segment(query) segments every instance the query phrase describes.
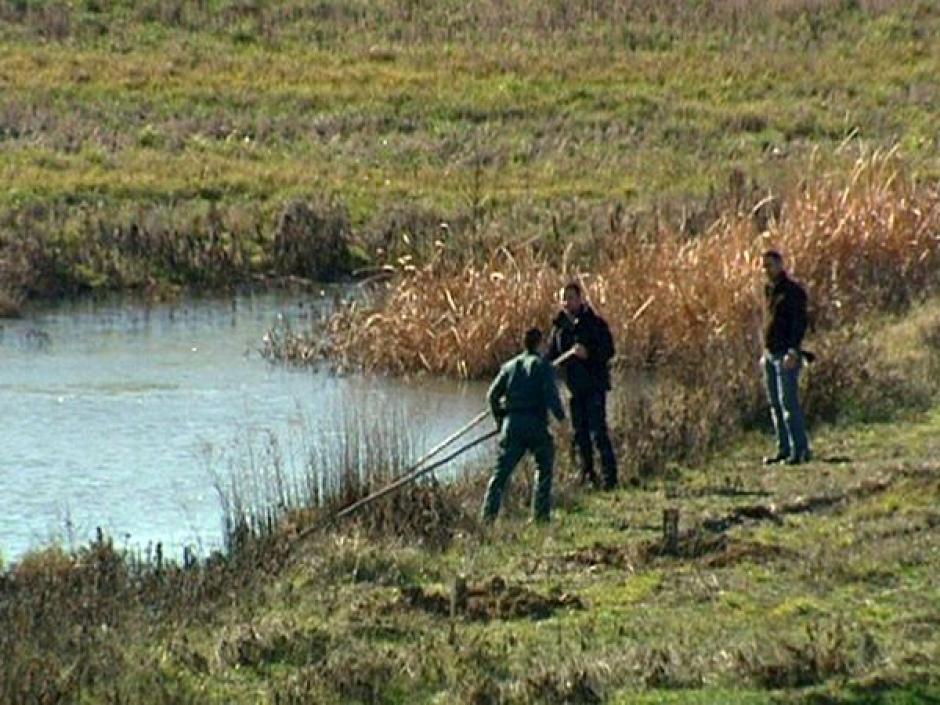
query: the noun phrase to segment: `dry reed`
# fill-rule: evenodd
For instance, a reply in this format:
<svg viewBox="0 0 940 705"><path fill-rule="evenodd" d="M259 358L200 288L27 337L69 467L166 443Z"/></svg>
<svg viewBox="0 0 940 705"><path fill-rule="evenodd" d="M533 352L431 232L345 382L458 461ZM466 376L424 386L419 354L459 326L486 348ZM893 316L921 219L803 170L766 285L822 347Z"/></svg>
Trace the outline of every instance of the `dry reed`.
<svg viewBox="0 0 940 705"><path fill-rule="evenodd" d="M810 291L813 322L819 329L832 328L875 310L897 310L937 288L940 263L940 191L905 180L895 154L876 153L858 161L847 179L829 174L816 174L782 200L782 217L757 234L752 216L732 212L718 218L703 234L692 238L673 230L661 230L651 238L629 233L612 234L591 271L576 271L563 257L559 263L537 253L536 244L501 248L469 265L451 262L445 249L423 267L402 263L399 276L387 285L387 295L371 306L357 302L337 311L327 323L328 353L339 365L394 373L425 372L468 378L490 373L517 348L521 333L529 325L549 322L561 284L574 277L585 283L592 302L609 321L619 350L618 363L623 368L666 368L694 373L731 360L729 369L738 369L760 351L762 299L759 265L761 251L772 246L783 251L791 269Z"/></svg>

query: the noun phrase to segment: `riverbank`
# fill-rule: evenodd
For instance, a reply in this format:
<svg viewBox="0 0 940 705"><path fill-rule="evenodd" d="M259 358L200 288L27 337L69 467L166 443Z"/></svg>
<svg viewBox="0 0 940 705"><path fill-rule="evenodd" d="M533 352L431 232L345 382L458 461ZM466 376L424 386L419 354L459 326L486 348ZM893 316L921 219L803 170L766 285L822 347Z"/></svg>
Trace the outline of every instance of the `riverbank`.
<svg viewBox="0 0 940 705"><path fill-rule="evenodd" d="M72 556L50 548L7 570L0 580L0 702L20 703L43 694L48 702L66 702L79 692L88 703L304 702L439 703L925 703L940 695L937 573L940 409L936 406L936 307L906 317L883 319L869 333L883 378L903 377L932 395L911 407L899 399L887 406L873 378L840 399L834 423L814 426L815 461L805 466L765 469L758 461L772 441L764 431L737 433L719 452L683 462L665 462L637 486L599 495L577 487L565 458L559 470L554 521L545 528L526 524L529 483L523 470L499 524L485 531L474 520L485 482L484 473L449 486L423 484L349 523L296 540L297 530L318 518L315 511L294 513L265 539L246 542L233 554L183 568L159 562L127 565L105 538ZM668 536L663 530L665 509L677 511L677 532Z"/></svg>
<svg viewBox="0 0 940 705"><path fill-rule="evenodd" d="M15 4L0 9L0 168L6 187L0 197L0 299L70 297L86 291L135 290L166 298L182 287L219 290L263 277L336 278L363 267L422 265L446 241L452 253L473 261L476 253L536 237L559 261L568 244L591 246L611 228L654 234L660 222L690 234L703 233L728 201L745 210L799 182L813 159L847 175L857 154L898 146L914 175L925 184L940 177L934 113L939 56L932 45L940 18L934 2L869 2L740 4L719 1L663 6L650 2L558 3L538 0L508 9L499 3L414 5L391 0L373 3L169 2Z"/></svg>
<svg viewBox="0 0 940 705"><path fill-rule="evenodd" d="M82 553L85 578L67 587L68 569L46 559L22 566L3 581L4 657L0 673L0 702L28 702L27 694L58 693L45 702L62 702L81 691L86 702L238 703L333 702L681 703L925 703L940 695L937 642L938 491L940 413L936 411L890 424L829 429L816 437L817 461L803 468L766 471L756 462L767 441L752 436L706 466L637 490L590 496L565 486L551 527L526 527L524 503L517 495L507 518L490 533L470 528L442 550L345 531L316 536L295 547L258 555L236 569L219 565L186 574L170 569L134 586L132 601L112 602L103 596L124 577L103 546ZM679 510L679 535L674 550L664 546L660 528L666 507ZM29 599L53 608L36 622L24 623Z"/></svg>

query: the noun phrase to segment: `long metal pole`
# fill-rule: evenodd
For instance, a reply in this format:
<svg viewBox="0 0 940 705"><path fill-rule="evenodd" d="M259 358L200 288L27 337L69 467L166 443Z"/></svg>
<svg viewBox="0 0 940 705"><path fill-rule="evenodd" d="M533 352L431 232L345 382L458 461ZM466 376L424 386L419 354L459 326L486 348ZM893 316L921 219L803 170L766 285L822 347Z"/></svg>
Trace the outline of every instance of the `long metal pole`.
<svg viewBox="0 0 940 705"><path fill-rule="evenodd" d="M389 494L400 487L444 465L474 447L498 434L501 430L495 429L465 444L447 456L431 464L416 470L409 475L401 477L389 485L355 502L336 513L333 518L340 519L352 513L359 508Z"/></svg>
<svg viewBox="0 0 940 705"><path fill-rule="evenodd" d="M490 413L489 409L484 409L463 426L435 446L391 484L364 497L343 508L332 517L339 519L352 513L361 507L387 494L456 458L457 456L498 433L498 429L478 438L468 445L462 447L454 453L425 468L421 467L425 462L455 441L486 418ZM552 361L552 366L557 367L574 355L574 347L560 355Z"/></svg>
<svg viewBox="0 0 940 705"><path fill-rule="evenodd" d="M432 457L464 435L490 415L489 409L484 409L462 427L436 445L417 461L397 479L385 487L349 505L330 517L326 523L345 517L362 507L390 493L423 475L446 464L471 448L498 434L498 429L490 432L459 448L455 452L440 460L426 467L420 467ZM552 362L554 367L558 367L574 355L575 351L573 347ZM299 539L320 527L319 522L300 532L295 538Z"/></svg>

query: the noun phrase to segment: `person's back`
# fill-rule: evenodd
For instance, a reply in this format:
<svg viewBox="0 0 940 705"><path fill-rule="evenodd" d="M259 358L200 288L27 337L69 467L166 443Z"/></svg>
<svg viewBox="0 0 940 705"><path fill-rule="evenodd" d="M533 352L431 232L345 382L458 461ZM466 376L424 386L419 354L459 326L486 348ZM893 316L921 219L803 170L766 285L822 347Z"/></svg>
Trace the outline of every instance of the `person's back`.
<svg viewBox="0 0 940 705"><path fill-rule="evenodd" d="M481 514L485 522L492 521L498 513L506 484L517 463L527 451L535 455L537 470L533 503L533 517L538 520L547 520L549 516L554 453L553 441L548 427L548 411L560 421L564 419L564 412L556 385L552 366L536 353L541 340L541 331L532 328L525 335L525 351L504 365L489 389L488 400L491 410L501 429L500 450L496 469L488 485Z"/></svg>
<svg viewBox="0 0 940 705"><path fill-rule="evenodd" d="M504 365L501 375L505 374L505 385L503 391L505 399L502 405L503 412L510 417L530 417L532 422L546 424L548 411L552 411L557 418L564 418L559 395L554 380L554 372L550 364L537 354L525 351Z"/></svg>

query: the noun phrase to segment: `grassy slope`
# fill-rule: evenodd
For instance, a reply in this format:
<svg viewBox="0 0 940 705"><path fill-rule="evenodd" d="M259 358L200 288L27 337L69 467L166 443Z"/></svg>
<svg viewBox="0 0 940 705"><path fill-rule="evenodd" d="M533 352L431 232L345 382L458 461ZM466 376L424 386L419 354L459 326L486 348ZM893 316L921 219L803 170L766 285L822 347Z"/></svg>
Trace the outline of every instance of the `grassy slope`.
<svg viewBox="0 0 940 705"><path fill-rule="evenodd" d="M222 615L216 623L189 629L187 646L164 659L166 673L216 702L255 702L259 693L310 694L352 702L492 702L499 689L523 702L586 702L589 690L615 702L752 703L778 697L788 702L930 702L939 695L938 644L933 637L940 615L938 528L940 408L893 424L828 429L815 440L820 461L801 468L765 471L755 463L766 440L751 436L701 470L683 472L681 479L639 490L600 495L564 490L555 522L546 529L525 526L522 506L487 537L468 536L440 555L404 546L341 536L318 538L301 549L294 566L276 578L253 609ZM460 572L473 584L499 577L545 595L576 594L586 609L561 609L546 619L453 620L400 606L399 586L408 584L446 591ZM643 557L642 547L658 537L663 507L680 507L682 529L756 503L777 509L781 521L746 520L728 530L726 547L695 557ZM247 643L272 647L235 665L218 654L254 629ZM861 487L844 502L802 513L789 505L809 497L830 497ZM770 691L767 681L784 685L813 667L820 668L809 687ZM203 674L185 666L201 653L210 665ZM306 649L317 640L325 646L312 657Z"/></svg>
<svg viewBox="0 0 940 705"><path fill-rule="evenodd" d="M884 14L826 9L774 17L734 33L723 21L670 28L664 19L629 21L617 26L586 20L569 30L527 29L524 14L506 19L519 40L494 32L480 36L458 28L455 41L443 41L428 29L410 42L404 18L375 16L354 31L335 19L274 27L268 34L251 34L239 22L199 32L151 21L118 8L106 16L72 11L69 34L58 42L35 36L42 26L11 24L0 40L0 120L3 205L75 199L116 209L140 203L206 199L273 209L292 193L338 193L360 225L403 201L450 213L485 201L487 208L559 209L567 199L636 205L705 194L710 186L722 186L734 165L768 182L795 171L812 146L834 147L853 134L884 147L898 142L922 174L940 174L934 119L940 52L930 38L940 32L940 16L925 3L919 10L893 9ZM312 41L319 31L335 33L327 49ZM433 21L458 23L459 7ZM108 29L103 36L86 28L91 21Z"/></svg>

